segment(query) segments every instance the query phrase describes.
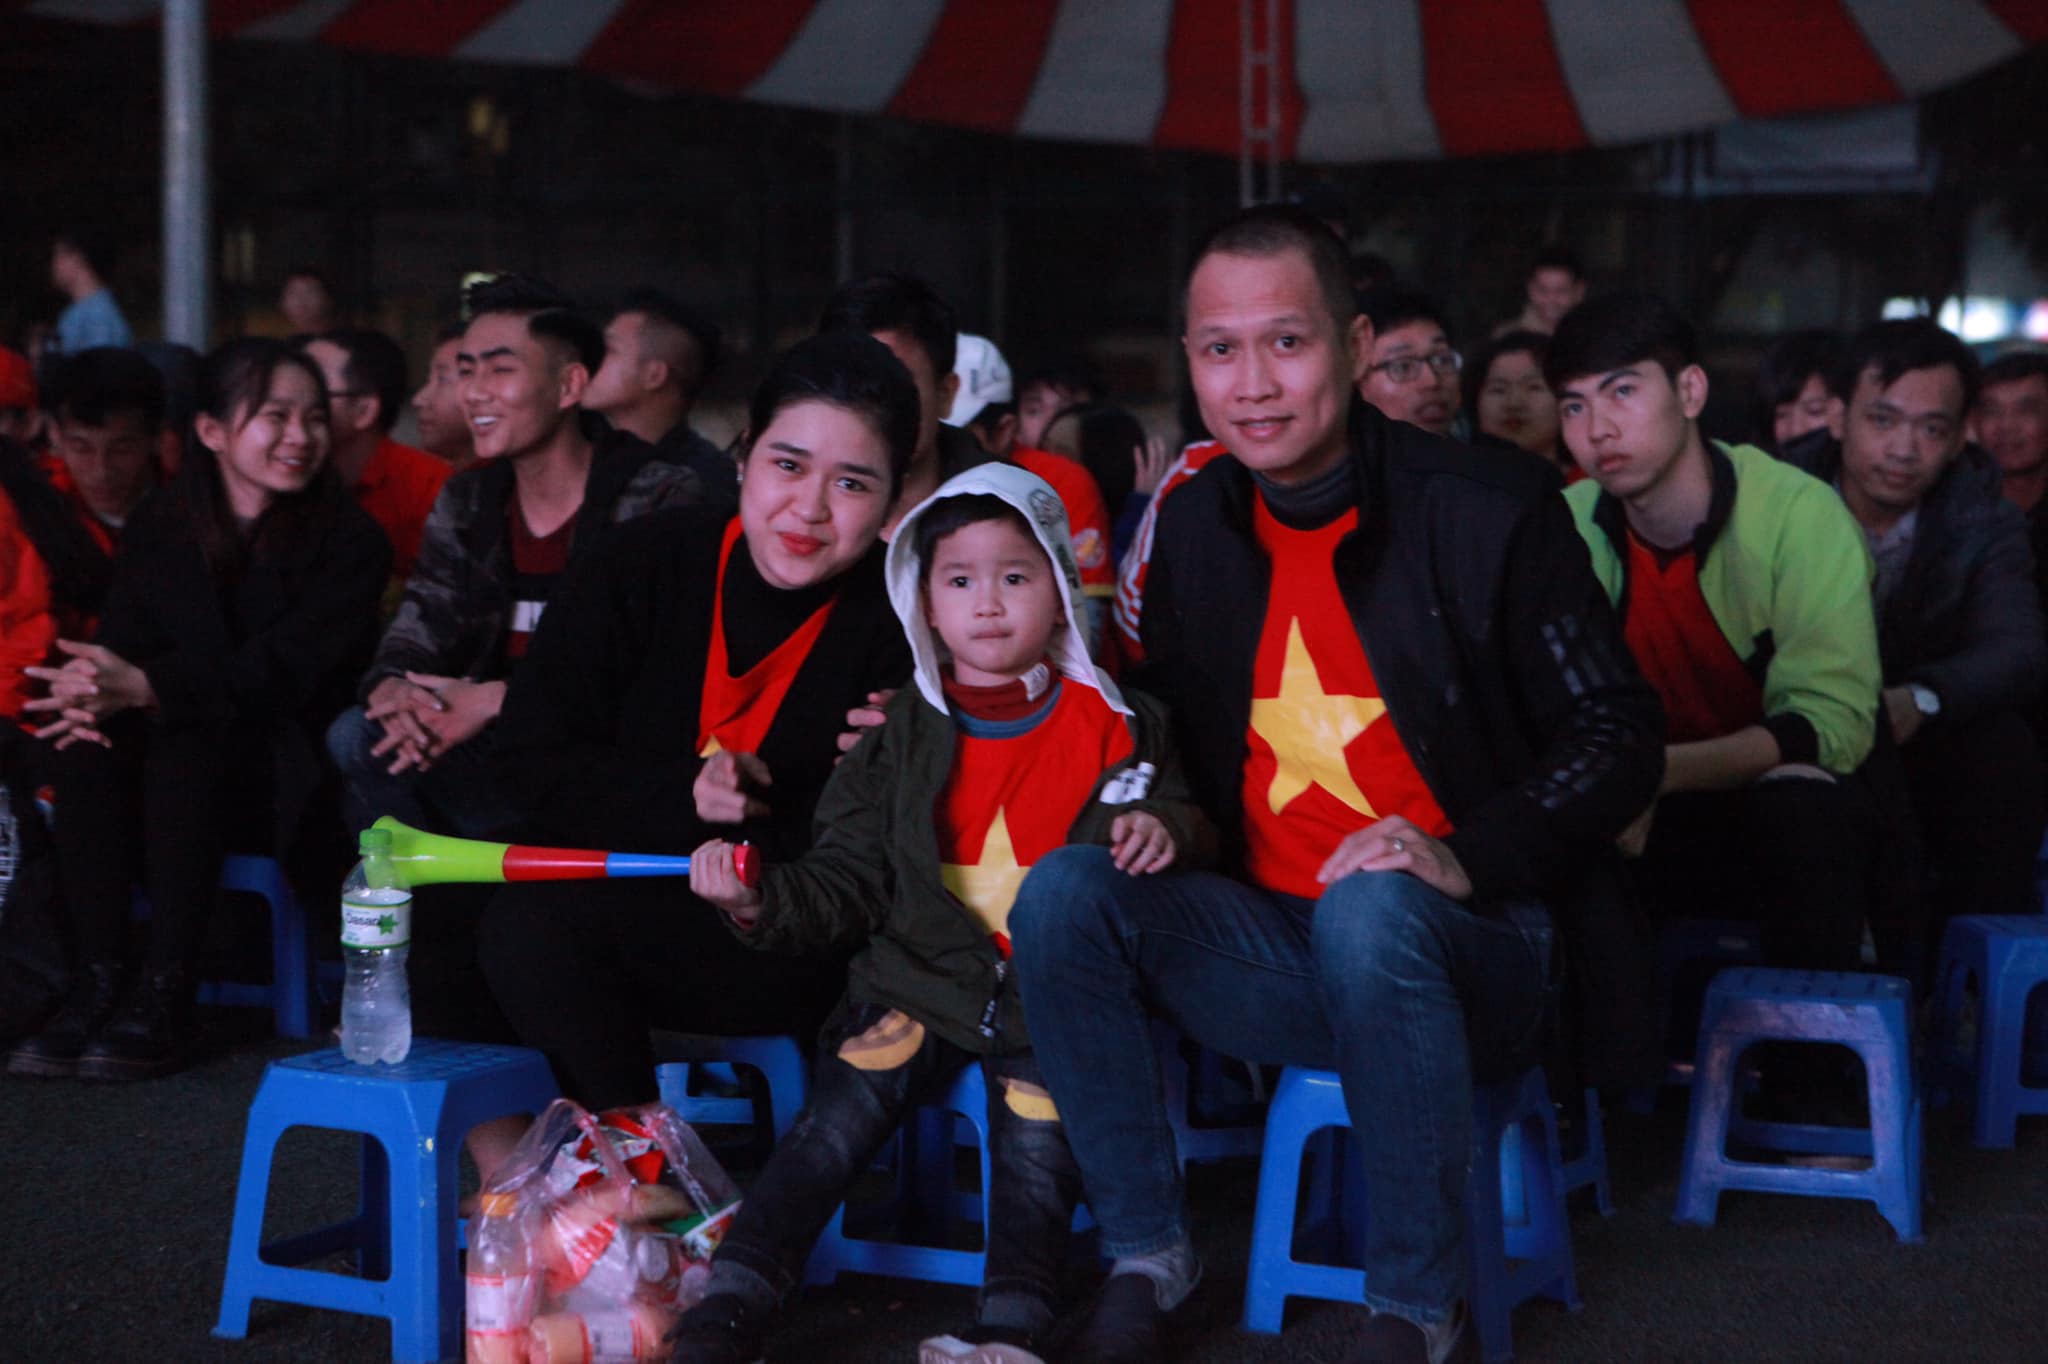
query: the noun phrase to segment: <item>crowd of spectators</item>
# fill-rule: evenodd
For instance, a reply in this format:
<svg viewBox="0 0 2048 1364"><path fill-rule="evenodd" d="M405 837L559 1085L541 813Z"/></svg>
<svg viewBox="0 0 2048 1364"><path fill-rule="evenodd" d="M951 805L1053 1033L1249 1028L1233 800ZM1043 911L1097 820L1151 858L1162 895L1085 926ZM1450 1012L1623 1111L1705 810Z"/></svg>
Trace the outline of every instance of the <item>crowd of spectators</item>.
<svg viewBox="0 0 2048 1364"><path fill-rule="evenodd" d="M57 240L50 278L68 300L40 366L0 349L0 758L19 859L0 929L0 1029L13 1075L144 1081L193 1062L196 994L228 852L276 855L315 893L376 817L466 836L694 855L690 880L423 890L413 967L421 1030L539 1047L568 1095L596 1108L654 1099L652 1031L797 1035L816 1050L813 1105L764 1170L673 1347L677 1361L751 1361L819 1230L914 1102L977 1061L989 1070L996 1218L976 1316L924 1359L1037 1361L1056 1319L1065 1231L1085 1197L1113 1268L1060 1358L1148 1360L1202 1271L1156 1070L1155 1022L1246 1062L1325 1066L1341 1075L1374 1201L1359 1360L1442 1362L1472 1348L1458 1258L1473 1082L1544 1062L1559 1093L1653 1084L1678 1036L1649 1011L1659 929L1684 917L1754 920L1773 964L1927 978L1948 916L2037 909L2048 663L2048 353L1979 354L1926 318L1784 335L1762 356L1750 433L1704 430L1711 381L1692 321L1651 293L1597 289L1562 247L1533 260L1520 313L1461 351L1443 308L1296 207L1262 206L1214 228L1185 275L1182 346L1196 429L1173 450L1073 357L1018 371L927 282L905 273L855 278L821 302L815 334L772 360L727 448L692 423L723 350L718 326L667 293L636 287L602 318L535 278L472 283L416 369L392 337L345 323L319 270L294 270L279 298L289 337L231 339L206 356L134 345L93 242ZM1761 1077L1769 1101L1813 1118L1855 1101L1841 1066L1772 1052ZM488 1176L522 1133L517 1120L478 1128L469 1150ZM766 858L765 884L742 884L731 851L744 838ZM2048 1068L2048 1028L2033 1019L2029 1066Z"/></svg>

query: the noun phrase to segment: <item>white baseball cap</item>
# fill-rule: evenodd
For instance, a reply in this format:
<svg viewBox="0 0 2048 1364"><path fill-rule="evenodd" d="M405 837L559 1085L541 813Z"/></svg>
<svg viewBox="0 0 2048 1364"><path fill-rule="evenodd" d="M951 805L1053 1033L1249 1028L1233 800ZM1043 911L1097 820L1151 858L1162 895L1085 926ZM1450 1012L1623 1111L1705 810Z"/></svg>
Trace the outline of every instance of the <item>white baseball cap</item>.
<svg viewBox="0 0 2048 1364"><path fill-rule="evenodd" d="M1013 400L1013 382L1010 367L992 341L979 335L960 333L957 338L954 373L959 379L958 387L945 421L953 426L964 426L991 403L1005 403Z"/></svg>

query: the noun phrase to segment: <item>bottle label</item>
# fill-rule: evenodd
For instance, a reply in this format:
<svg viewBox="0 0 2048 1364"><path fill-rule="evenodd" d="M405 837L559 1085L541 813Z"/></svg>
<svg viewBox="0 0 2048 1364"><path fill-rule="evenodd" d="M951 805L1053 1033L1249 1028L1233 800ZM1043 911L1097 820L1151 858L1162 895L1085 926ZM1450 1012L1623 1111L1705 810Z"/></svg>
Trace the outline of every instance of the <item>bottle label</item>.
<svg viewBox="0 0 2048 1364"><path fill-rule="evenodd" d="M636 1360L656 1358L659 1337L645 1327L637 1314L627 1310L585 1312L581 1317L587 1347L586 1358L592 1360Z"/></svg>
<svg viewBox="0 0 2048 1364"><path fill-rule="evenodd" d="M354 949L386 949L408 946L410 937L411 899L409 892L398 890L370 890L344 899L341 908L341 940L344 947Z"/></svg>
<svg viewBox="0 0 2048 1364"><path fill-rule="evenodd" d="M466 1280L466 1331L479 1334L499 1334L525 1330L533 1317L536 1305L534 1279L529 1275L490 1275L470 1274Z"/></svg>

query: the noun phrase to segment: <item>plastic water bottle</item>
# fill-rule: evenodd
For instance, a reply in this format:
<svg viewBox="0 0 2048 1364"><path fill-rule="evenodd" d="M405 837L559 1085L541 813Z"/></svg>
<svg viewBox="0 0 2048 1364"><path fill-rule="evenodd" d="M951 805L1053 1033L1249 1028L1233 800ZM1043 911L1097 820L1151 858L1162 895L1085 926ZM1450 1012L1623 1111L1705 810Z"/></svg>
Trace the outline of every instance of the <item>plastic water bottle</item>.
<svg viewBox="0 0 2048 1364"><path fill-rule="evenodd" d="M398 1063L407 1056L411 1043L411 1016L406 966L410 937L411 893L401 882L391 858L391 837L388 830L371 828L359 834L360 859L343 885L341 913L345 975L341 1013L341 1047L346 1059L359 1064Z"/></svg>

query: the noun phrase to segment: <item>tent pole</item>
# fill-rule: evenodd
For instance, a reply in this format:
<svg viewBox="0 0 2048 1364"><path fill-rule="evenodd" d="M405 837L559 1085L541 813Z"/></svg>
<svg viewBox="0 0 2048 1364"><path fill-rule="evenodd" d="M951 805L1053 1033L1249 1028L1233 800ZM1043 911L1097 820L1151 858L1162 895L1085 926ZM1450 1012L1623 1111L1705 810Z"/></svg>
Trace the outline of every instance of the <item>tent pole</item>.
<svg viewBox="0 0 2048 1364"><path fill-rule="evenodd" d="M205 350L210 346L211 256L211 215L208 155L207 0L165 0L163 22L163 332L165 339Z"/></svg>

